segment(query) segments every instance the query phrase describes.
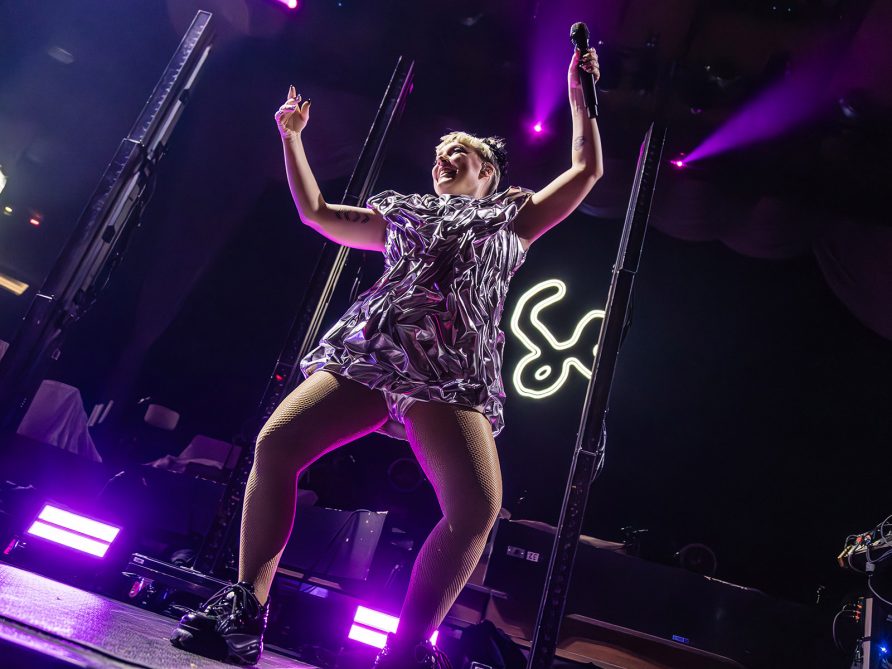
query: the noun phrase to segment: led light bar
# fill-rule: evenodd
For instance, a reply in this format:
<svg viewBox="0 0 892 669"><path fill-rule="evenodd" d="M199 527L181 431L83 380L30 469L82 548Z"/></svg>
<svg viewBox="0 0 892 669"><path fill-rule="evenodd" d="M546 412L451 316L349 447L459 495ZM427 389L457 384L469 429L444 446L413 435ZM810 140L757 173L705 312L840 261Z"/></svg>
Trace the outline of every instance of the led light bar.
<svg viewBox="0 0 892 669"><path fill-rule="evenodd" d="M26 283L13 278L2 273L0 273L0 287L17 295L21 295L28 289L29 285Z"/></svg>
<svg viewBox="0 0 892 669"><path fill-rule="evenodd" d="M46 503L41 512L26 533L59 544L99 557L104 557L111 544L120 532L119 528L82 516Z"/></svg>
<svg viewBox="0 0 892 669"><path fill-rule="evenodd" d="M384 648L386 641L386 634L384 633L369 629L353 623L348 634L348 638L380 649Z"/></svg>
<svg viewBox="0 0 892 669"><path fill-rule="evenodd" d="M354 618L354 622L348 634L348 638L382 649L386 643L387 633L396 632L399 622L397 617L362 606L358 606ZM432 645L436 645L439 630L435 630L430 639Z"/></svg>

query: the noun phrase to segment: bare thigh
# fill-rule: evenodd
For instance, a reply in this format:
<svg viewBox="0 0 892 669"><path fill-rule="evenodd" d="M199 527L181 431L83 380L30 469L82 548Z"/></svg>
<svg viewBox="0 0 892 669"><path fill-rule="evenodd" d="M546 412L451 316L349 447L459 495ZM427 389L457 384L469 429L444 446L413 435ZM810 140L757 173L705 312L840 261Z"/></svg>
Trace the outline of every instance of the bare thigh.
<svg viewBox="0 0 892 669"><path fill-rule="evenodd" d="M317 370L303 381L279 404L258 435L255 459L271 459L301 470L326 453L379 428L388 418L388 409L382 392L326 370Z"/></svg>

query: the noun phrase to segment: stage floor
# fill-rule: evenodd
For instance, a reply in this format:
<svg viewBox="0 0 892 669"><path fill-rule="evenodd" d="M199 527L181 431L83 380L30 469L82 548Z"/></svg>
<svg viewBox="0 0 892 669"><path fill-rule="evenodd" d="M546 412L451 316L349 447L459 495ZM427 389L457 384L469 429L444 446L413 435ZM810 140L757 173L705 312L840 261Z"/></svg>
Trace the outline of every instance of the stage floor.
<svg viewBox="0 0 892 669"><path fill-rule="evenodd" d="M181 668L200 669L233 666L186 652L171 646L168 637L175 623L173 619L121 602L88 592L0 562L0 656L4 657L0 665L5 669L40 667L140 668L159 669ZM313 666L274 653L267 649L257 667L263 669L293 669Z"/></svg>

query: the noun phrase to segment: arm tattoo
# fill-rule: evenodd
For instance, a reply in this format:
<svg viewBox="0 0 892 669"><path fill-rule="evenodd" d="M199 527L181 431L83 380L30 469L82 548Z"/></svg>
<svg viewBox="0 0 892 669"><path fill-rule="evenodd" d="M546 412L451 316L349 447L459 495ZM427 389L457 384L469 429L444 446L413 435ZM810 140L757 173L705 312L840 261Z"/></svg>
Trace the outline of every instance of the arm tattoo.
<svg viewBox="0 0 892 669"><path fill-rule="evenodd" d="M357 212L351 212L349 211L343 212L335 210L335 215L338 220L345 220L349 222L358 222L363 224L368 222L371 219L368 215Z"/></svg>
<svg viewBox="0 0 892 669"><path fill-rule="evenodd" d="M581 151L586 141L585 136L578 136L573 140L572 147L574 151Z"/></svg>

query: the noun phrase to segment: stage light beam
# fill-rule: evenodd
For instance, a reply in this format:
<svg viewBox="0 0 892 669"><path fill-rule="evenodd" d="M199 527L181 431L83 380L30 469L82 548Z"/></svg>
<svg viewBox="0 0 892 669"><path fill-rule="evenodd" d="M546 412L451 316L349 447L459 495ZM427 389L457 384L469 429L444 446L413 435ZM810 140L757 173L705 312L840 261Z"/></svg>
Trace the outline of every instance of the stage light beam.
<svg viewBox="0 0 892 669"><path fill-rule="evenodd" d="M784 76L756 94L687 155L684 161L688 164L710 157L779 138L816 120L828 106L838 104L839 98L845 96L844 79L837 74L845 70L852 57L844 51L841 55L839 46L829 36L827 42L817 46L790 69Z"/></svg>

